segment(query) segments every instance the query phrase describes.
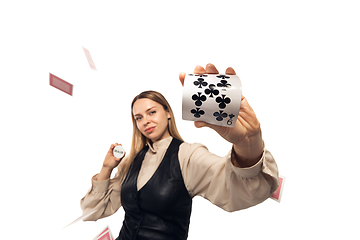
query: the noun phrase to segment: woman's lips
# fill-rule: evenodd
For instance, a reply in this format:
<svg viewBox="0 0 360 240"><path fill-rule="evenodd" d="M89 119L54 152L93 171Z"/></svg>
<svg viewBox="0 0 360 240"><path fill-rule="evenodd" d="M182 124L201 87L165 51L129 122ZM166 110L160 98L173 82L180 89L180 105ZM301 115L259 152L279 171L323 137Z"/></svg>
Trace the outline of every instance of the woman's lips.
<svg viewBox="0 0 360 240"><path fill-rule="evenodd" d="M146 133L151 133L155 128L156 127L151 127L146 129L145 130Z"/></svg>

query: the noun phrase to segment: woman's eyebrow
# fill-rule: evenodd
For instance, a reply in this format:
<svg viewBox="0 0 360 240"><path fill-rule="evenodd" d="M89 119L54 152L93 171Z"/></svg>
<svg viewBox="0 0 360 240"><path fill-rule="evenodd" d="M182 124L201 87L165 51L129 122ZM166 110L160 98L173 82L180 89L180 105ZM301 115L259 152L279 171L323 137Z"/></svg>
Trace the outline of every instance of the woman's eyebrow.
<svg viewBox="0 0 360 240"><path fill-rule="evenodd" d="M149 108L144 112L148 112L152 110L152 109L156 109L156 106L154 106ZM133 115L135 116L141 116L141 114L139 113L135 114Z"/></svg>
<svg viewBox="0 0 360 240"><path fill-rule="evenodd" d="M145 111L147 112L151 111L153 109L157 107L154 106L149 108Z"/></svg>

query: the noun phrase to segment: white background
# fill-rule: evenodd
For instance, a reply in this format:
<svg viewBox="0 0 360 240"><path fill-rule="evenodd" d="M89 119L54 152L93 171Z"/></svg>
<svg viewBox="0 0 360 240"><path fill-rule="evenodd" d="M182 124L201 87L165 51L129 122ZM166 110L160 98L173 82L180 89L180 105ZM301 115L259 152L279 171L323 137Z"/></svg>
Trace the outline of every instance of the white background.
<svg viewBox="0 0 360 240"><path fill-rule="evenodd" d="M226 155L231 146L209 129L196 129L191 122L181 120L181 102L182 90L178 77L179 72L192 72L195 66L213 63L223 73L228 65L233 67L242 81L244 95L254 109L261 124L266 146L276 159L280 172L286 179L282 202L278 203L270 199L257 206L233 213L227 213L199 197L195 197L190 227L189 239L244 239L358 239L359 193L359 115L360 10L359 1L223 1L1 1L0 6L0 93L1 119L0 130L1 238L22 239L91 239L108 225L115 236L119 233L123 217L122 209L110 217L96 222L79 222L63 230L61 229L82 214L79 203L90 187L90 178L99 171L105 155L111 143L120 142L129 150L131 139L130 102L137 93L150 89L162 92L172 105L181 135L188 142L201 142L218 155ZM74 95L70 96L48 85L50 72L74 85ZM81 46L90 51L98 71L90 69Z"/></svg>

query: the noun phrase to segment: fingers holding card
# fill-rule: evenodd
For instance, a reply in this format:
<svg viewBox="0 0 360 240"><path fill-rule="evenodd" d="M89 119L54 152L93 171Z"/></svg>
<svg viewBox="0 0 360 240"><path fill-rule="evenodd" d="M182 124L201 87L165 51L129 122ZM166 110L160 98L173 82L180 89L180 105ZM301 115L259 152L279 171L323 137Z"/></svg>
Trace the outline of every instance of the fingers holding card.
<svg viewBox="0 0 360 240"><path fill-rule="evenodd" d="M182 110L183 120L198 121L202 121L221 126L230 127L234 127L237 117L239 113L242 93L242 89L241 82L238 76L234 75L212 74L186 74L184 84L182 104L183 104Z"/></svg>

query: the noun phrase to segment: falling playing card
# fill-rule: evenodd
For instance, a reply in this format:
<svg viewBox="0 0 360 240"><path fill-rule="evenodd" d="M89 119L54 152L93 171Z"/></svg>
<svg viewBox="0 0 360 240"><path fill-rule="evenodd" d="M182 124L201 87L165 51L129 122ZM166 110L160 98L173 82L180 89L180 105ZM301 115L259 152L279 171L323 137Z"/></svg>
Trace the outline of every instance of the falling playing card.
<svg viewBox="0 0 360 240"><path fill-rule="evenodd" d="M108 226L95 238L93 239L95 240L114 240L113 236Z"/></svg>
<svg viewBox="0 0 360 240"><path fill-rule="evenodd" d="M185 78L184 84L182 106L182 112L183 120L198 121L202 121L217 125L229 127L234 127L240 108L242 92L242 87L240 79L237 75L209 74L200 75L198 74L187 74Z"/></svg>
<svg viewBox="0 0 360 240"><path fill-rule="evenodd" d="M272 199L280 203L281 198L284 186L285 178L286 177L279 176L279 187L277 189L271 196Z"/></svg>
<svg viewBox="0 0 360 240"><path fill-rule="evenodd" d="M50 73L50 85L70 95L72 95L73 89L73 85L69 83Z"/></svg>
<svg viewBox="0 0 360 240"><path fill-rule="evenodd" d="M96 70L96 68L92 58L89 51L85 48L83 46L83 49L89 64L92 69Z"/></svg>

